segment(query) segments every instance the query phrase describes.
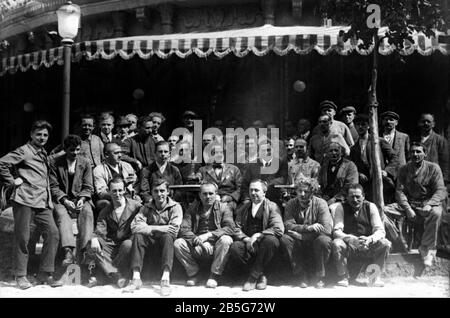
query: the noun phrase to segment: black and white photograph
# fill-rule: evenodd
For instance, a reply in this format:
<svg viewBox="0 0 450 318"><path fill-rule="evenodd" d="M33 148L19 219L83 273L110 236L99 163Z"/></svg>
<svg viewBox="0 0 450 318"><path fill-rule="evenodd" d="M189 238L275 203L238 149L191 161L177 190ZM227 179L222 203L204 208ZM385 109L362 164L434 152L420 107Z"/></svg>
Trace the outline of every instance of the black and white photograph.
<svg viewBox="0 0 450 318"><path fill-rule="evenodd" d="M277 303L277 299L346 298L441 298L450 298L450 0L0 0L0 298L149 298L159 301L169 300L166 313L276 313L288 309L287 303Z"/></svg>

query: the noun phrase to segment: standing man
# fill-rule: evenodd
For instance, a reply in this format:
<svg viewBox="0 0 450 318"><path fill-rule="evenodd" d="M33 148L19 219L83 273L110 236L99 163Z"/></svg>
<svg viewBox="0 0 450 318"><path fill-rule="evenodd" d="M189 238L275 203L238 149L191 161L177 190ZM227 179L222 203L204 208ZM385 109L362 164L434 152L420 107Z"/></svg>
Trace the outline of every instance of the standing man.
<svg viewBox="0 0 450 318"><path fill-rule="evenodd" d="M189 144L191 149L194 149L194 140L193 136L194 128L194 120L199 118L198 117L198 116L194 111L188 110L183 113L182 117L182 121L185 128L187 128L188 132L182 136L182 141L187 141Z"/></svg>
<svg viewBox="0 0 450 318"><path fill-rule="evenodd" d="M333 234L334 238L332 245L332 252L337 268L337 273L339 277L338 286L347 287L349 284L349 275L347 265L348 259L371 259L371 264L377 264L382 272L391 244L385 237L385 231L377 207L372 203L365 200L364 193L362 186L356 183L349 186L347 190L347 200L343 203L339 203L335 209L334 222L334 230ZM384 284L378 276L374 282L373 286L383 288ZM351 275L350 280L356 279L358 272L355 276Z"/></svg>
<svg viewBox="0 0 450 318"><path fill-rule="evenodd" d="M320 103L321 115L327 115L331 118L330 127L330 132L333 134L340 134L344 139L349 149L354 143L350 130L347 125L340 121L334 119L337 110L337 106L333 101L325 100ZM321 129L320 126L317 126L313 129L312 134L313 136L320 133Z"/></svg>
<svg viewBox="0 0 450 318"><path fill-rule="evenodd" d="M113 137L113 141L111 142L114 142L118 144L122 147L124 146L124 142L129 138L130 138L129 132L131 124L130 123L126 118L127 117L120 117L118 121L115 126L117 127L117 132Z"/></svg>
<svg viewBox="0 0 450 318"><path fill-rule="evenodd" d="M125 182L121 177L116 177L109 181L108 188L113 204L106 207L100 212L97 222L96 229L88 247L88 255L94 258L96 265L100 267L104 272L119 288L123 288L126 283L125 277L129 275L129 259L132 245L131 236L131 223L141 207L141 203L125 197ZM95 276L91 276L89 284L89 287L93 287L98 284Z"/></svg>
<svg viewBox="0 0 450 318"><path fill-rule="evenodd" d="M231 245L230 252L230 256L240 264L250 267L250 274L243 287L243 291L249 291L254 289L263 290L267 288L267 279L263 272L272 259L280 244L279 240L284 232L284 227L279 208L275 203L265 198L267 187L264 181L260 180L253 180L250 184L249 190L250 194L251 202L244 204L237 214L236 223L237 230L235 236L235 242Z"/></svg>
<svg viewBox="0 0 450 318"><path fill-rule="evenodd" d="M410 144L410 139L408 135L399 131L396 129L398 122L400 118L398 114L392 111L386 111L380 115L382 122L382 138L389 143L389 144L393 149L398 159L399 166L405 165L408 160Z"/></svg>
<svg viewBox="0 0 450 318"><path fill-rule="evenodd" d="M420 117L418 125L420 132L420 142L423 143L426 149L427 161L433 162L438 164L442 171L444 182L447 183L449 182L449 155L449 149L447 140L443 137L435 133L433 129L435 125L434 115L427 113L423 113Z"/></svg>
<svg viewBox="0 0 450 318"><path fill-rule="evenodd" d="M179 185L183 184L182 177L177 167L173 165L169 162L170 156L169 144L165 141L159 141L156 145L156 160L148 167L144 167L141 172L140 185L140 194L145 204L151 200L151 193L150 186L153 182L153 180L160 179L165 179L169 185Z"/></svg>
<svg viewBox="0 0 450 318"><path fill-rule="evenodd" d="M168 182L163 179L158 179L153 181L152 188L152 194L153 200L142 208L136 216L132 223L131 227L133 234L132 238L133 242L131 253L131 267L133 271L133 275L132 280L126 289L126 292L132 292L142 286L140 275L143 267L144 257L148 249L157 249L161 254L161 266L162 270L161 285L161 292L163 296L169 295L171 291L170 286L170 274L172 270L174 253L174 242L178 234L183 217L183 212L180 204L172 200L169 196Z"/></svg>
<svg viewBox="0 0 450 318"><path fill-rule="evenodd" d="M421 143L413 142L410 149L410 161L399 169L396 190L396 201L398 202L387 207L392 208L405 215L407 219L414 220L418 223L423 223L424 228L419 248L419 251L425 266L432 266L433 256L430 251L436 249L436 245L438 226L442 213L443 203L447 196L447 192L444 183L441 169L437 164L424 160L427 156L427 147Z"/></svg>
<svg viewBox="0 0 450 318"><path fill-rule="evenodd" d="M164 141L164 138L159 134L159 130L161 126L165 121L166 119L163 115L162 113L157 112L153 112L149 114L149 116L152 120L153 125L152 134L153 138L156 144L157 143L161 141Z"/></svg>
<svg viewBox="0 0 450 318"><path fill-rule="evenodd" d="M113 133L112 133L114 126L114 117L109 113L102 113L99 118L100 138L101 138L103 143L105 144L113 141Z"/></svg>
<svg viewBox="0 0 450 318"><path fill-rule="evenodd" d="M138 124L138 134L133 137L125 140L123 160L133 165L136 171L140 172L142 168L148 166L155 161L155 142L152 136L153 126L153 121L149 116L139 117Z"/></svg>
<svg viewBox="0 0 450 318"><path fill-rule="evenodd" d="M104 145L100 137L92 134L95 126L95 121L93 117L89 115L83 115L81 118L81 134L80 136L82 141L81 145L81 149L80 156L87 158L89 161L93 170L96 166L101 164L103 160L103 151Z"/></svg>
<svg viewBox="0 0 450 318"><path fill-rule="evenodd" d="M358 134L355 127L353 123L353 121L356 115L356 109L352 106L345 106L340 112L340 117L341 117L344 124L346 124L350 131L354 142L358 139Z"/></svg>
<svg viewBox="0 0 450 318"><path fill-rule="evenodd" d="M327 113L323 115L319 116L318 123L319 131L311 137L309 147L309 152L312 158L322 165L328 153L331 142L337 142L344 150L345 157L350 154L350 149L348 145L343 136L339 133L333 132L331 131L332 119Z"/></svg>
<svg viewBox="0 0 450 318"><path fill-rule="evenodd" d="M128 121L130 124L129 135L129 139L137 134L136 129L137 131L137 124L138 118L135 114L129 113L131 114L127 114L125 117Z"/></svg>
<svg viewBox="0 0 450 318"><path fill-rule="evenodd" d="M289 165L295 158L295 151L294 147L295 141L293 138L288 138L285 143L287 160L288 164Z"/></svg>
<svg viewBox="0 0 450 318"><path fill-rule="evenodd" d="M333 221L326 201L313 195L318 191L319 185L316 179L305 177L301 177L297 183L297 197L289 201L286 206L285 211L284 225L286 229L287 233L280 238L282 252L288 259L294 273L302 273L300 287L305 289L308 285L307 278L307 260L313 258L313 266L315 277L315 284L317 288L324 288L325 271L326 265L330 256L332 239L331 234L333 225Z"/></svg>
<svg viewBox="0 0 450 318"><path fill-rule="evenodd" d="M359 178L357 168L353 162L343 157L343 151L341 146L337 143L331 143L329 147L328 158L321 167L319 174L319 183L321 187L321 197L326 200L329 206L334 203L344 201L346 196L347 187L354 183L358 183Z"/></svg>
<svg viewBox="0 0 450 318"><path fill-rule="evenodd" d="M30 236L30 227L32 219L38 227L42 229L44 240L38 277L38 283L46 283L53 287L63 286L61 282L54 280L52 274L54 270L54 262L59 242L59 231L54 221L52 211L53 207L51 196L47 155L44 147L48 140L52 127L47 121L40 120L33 123L30 134L31 141L0 158L0 181L15 188L11 199L12 203L14 220L14 235L13 254L15 281L20 289L27 289L33 286L26 277L29 254L28 255L28 243Z"/></svg>
<svg viewBox="0 0 450 318"><path fill-rule="evenodd" d="M199 279L199 269L198 260L205 259L212 259L209 278L206 283L206 287L211 288L216 288L223 272L229 255L228 252L233 241L232 237L234 233L235 227L233 219L233 213L226 204L221 203L217 199L217 185L212 183L202 183L200 190L200 202L196 201L188 210L185 214L182 222L179 237L174 243L175 249L175 255L185 269L188 276L186 286L195 286Z"/></svg>
<svg viewBox="0 0 450 318"><path fill-rule="evenodd" d="M79 155L81 148L81 140L79 136L75 135L68 135L65 139L63 143L65 155L55 160L51 165L50 183L52 196L54 201L54 212L57 225L59 229L61 246L64 250L65 257L62 263L64 267L74 262L73 250L77 245L78 255L83 255L83 252L91 238L94 228L93 204L91 198L94 191L93 184L92 171L89 161ZM77 219L79 233L78 240L78 245L72 229L72 218Z"/></svg>
<svg viewBox="0 0 450 318"><path fill-rule="evenodd" d="M300 118L297 124L297 138L301 138L309 142L309 141L311 137L311 124L309 120L304 118Z"/></svg>
<svg viewBox="0 0 450 318"><path fill-rule="evenodd" d="M295 141L295 158L289 165L288 184L296 184L302 177L318 179L320 168L320 164L314 160L309 157L308 148L306 140L300 138Z"/></svg>

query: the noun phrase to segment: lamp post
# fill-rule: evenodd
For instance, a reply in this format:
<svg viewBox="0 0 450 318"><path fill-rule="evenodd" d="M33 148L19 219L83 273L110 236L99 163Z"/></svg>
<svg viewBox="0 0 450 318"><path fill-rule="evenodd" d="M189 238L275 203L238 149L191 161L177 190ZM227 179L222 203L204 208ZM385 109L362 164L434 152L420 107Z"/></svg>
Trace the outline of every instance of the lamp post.
<svg viewBox="0 0 450 318"><path fill-rule="evenodd" d="M64 68L63 73L63 89L62 112L62 119L61 142L69 133L70 107L70 78L71 56L71 52L73 40L77 35L80 21L81 12L79 6L69 1L56 11L58 23L58 32L62 39L63 49Z"/></svg>

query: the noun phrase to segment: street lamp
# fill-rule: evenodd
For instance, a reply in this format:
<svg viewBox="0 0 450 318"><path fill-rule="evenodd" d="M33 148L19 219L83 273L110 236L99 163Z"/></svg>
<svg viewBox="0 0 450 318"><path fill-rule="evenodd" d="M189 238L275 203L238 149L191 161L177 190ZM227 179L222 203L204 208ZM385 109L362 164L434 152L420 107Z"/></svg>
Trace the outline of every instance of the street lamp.
<svg viewBox="0 0 450 318"><path fill-rule="evenodd" d="M56 11L58 23L58 32L62 39L63 49L64 68L63 75L63 88L62 129L61 142L69 133L70 107L70 77L71 55L73 40L77 35L80 22L81 11L79 6L69 1Z"/></svg>

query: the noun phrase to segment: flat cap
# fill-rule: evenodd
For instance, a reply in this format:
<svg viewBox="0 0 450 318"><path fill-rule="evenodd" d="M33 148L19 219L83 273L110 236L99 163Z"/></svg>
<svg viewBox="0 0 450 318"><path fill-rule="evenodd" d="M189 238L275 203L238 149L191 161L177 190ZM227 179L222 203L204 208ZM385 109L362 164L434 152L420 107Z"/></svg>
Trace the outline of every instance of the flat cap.
<svg viewBox="0 0 450 318"><path fill-rule="evenodd" d="M360 114L356 115L353 121L355 123L362 122L369 123L369 116L366 114Z"/></svg>
<svg viewBox="0 0 450 318"><path fill-rule="evenodd" d="M123 116L119 118L116 124L116 126L131 126L131 124L128 119L124 116Z"/></svg>
<svg viewBox="0 0 450 318"><path fill-rule="evenodd" d="M192 117L197 118L198 116L194 111L188 110L184 112L182 116L183 118L188 117Z"/></svg>
<svg viewBox="0 0 450 318"><path fill-rule="evenodd" d="M343 108L342 108L340 112L342 114L348 112L352 112L356 113L356 111L355 107L351 106L347 106Z"/></svg>
<svg viewBox="0 0 450 318"><path fill-rule="evenodd" d="M320 103L320 108L321 110L325 108L332 108L336 111L337 111L337 107L335 103L333 101L325 100Z"/></svg>
<svg viewBox="0 0 450 318"><path fill-rule="evenodd" d="M383 112L380 116L381 120L382 119L385 117L390 117L395 119L398 120L400 119L400 117L396 112L390 111L385 111L387 112Z"/></svg>

